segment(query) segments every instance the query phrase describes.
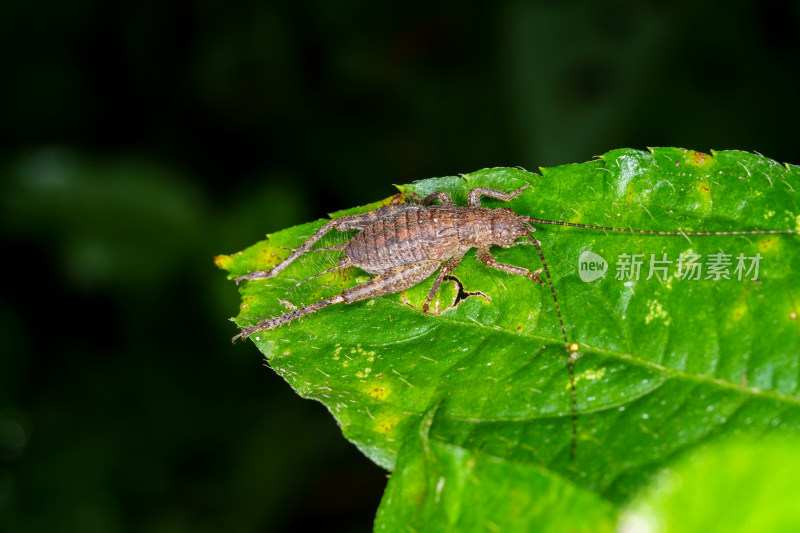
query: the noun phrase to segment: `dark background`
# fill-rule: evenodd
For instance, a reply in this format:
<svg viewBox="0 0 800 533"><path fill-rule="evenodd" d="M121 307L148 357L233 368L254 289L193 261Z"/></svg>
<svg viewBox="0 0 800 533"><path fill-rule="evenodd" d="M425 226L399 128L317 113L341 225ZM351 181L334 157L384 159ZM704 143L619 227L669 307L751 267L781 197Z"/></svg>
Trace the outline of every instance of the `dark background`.
<svg viewBox="0 0 800 533"><path fill-rule="evenodd" d="M0 6L0 212L5 270L0 301L0 531L152 532L370 530L386 476L345 440L323 406L299 399L247 342L230 346L238 300L236 288L211 262L214 254L235 252L275 230L394 194L392 184L504 165L531 168L587 160L612 148L675 145L701 150L735 148L759 152L780 161L800 163L800 7L790 0L708 4L679 1L437 3L395 9L374 3L150 0L134 3L41 0Z"/></svg>

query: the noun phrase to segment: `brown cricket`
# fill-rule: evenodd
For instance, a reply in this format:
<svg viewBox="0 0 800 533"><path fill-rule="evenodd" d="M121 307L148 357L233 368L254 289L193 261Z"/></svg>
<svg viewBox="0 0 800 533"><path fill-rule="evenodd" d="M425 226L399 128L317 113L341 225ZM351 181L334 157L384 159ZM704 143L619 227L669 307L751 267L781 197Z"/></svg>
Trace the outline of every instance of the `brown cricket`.
<svg viewBox="0 0 800 533"><path fill-rule="evenodd" d="M327 223L282 262L269 271L255 271L237 278L235 282L272 278L308 251L339 250L344 252L339 264L308 279L333 271L354 266L376 276L364 283L348 289L340 294L280 316L262 320L254 326L241 328L241 332L233 340L246 337L258 331L272 329L333 304L349 303L394 293L407 289L425 280L438 269L438 274L422 308L423 314L427 311L444 277L451 273L470 249L477 248L477 256L486 265L542 283L540 270L533 272L521 267L498 263L488 249L494 245L506 248L517 245L535 243L531 234L535 229L530 224L531 217L517 215L510 209L489 209L480 206L480 195L510 202L531 185L525 185L509 194L486 188L474 188L469 193L467 206L456 206L445 192L436 192L423 199L410 195L417 203L389 205L366 213L338 218ZM312 246L332 228L342 231L361 230L352 239L335 247L312 250ZM530 235L530 241L516 241ZM430 205L438 199L442 205Z"/></svg>
<svg viewBox="0 0 800 533"><path fill-rule="evenodd" d="M532 185L527 184L509 193L481 187L469 190L467 206L456 206L448 194L439 190L422 199L414 194L408 195L415 203L389 205L361 214L342 217L327 223L284 260L269 271L254 271L236 278L236 282L273 278L307 252L336 250L345 252L338 264L299 283L304 282L326 273L355 266L375 276L369 281L345 290L340 294L279 316L260 320L256 325L243 328L232 340L247 337L259 331L273 329L333 304L349 303L399 292L422 282L435 272L439 271L422 307L422 312L426 313L443 279L454 270L470 249L477 248L477 257L487 266L543 283L540 273L544 272L556 309L566 352L570 381L573 428L571 458L575 456L578 420L574 366L578 354L569 342L552 279L540 244L533 236L535 223L629 233L672 236L742 235L781 233L795 233L797 230L766 230L703 232L661 231L607 227L545 220L517 214L510 208L489 209L481 206L480 196L484 196L507 202L517 197ZM497 262L489 250L492 245L507 248L519 245L534 245L542 264L542 269L533 271L517 266ZM332 229L341 231L354 230L360 231L345 243L328 248L311 248L314 244ZM433 204L437 199L441 205Z"/></svg>

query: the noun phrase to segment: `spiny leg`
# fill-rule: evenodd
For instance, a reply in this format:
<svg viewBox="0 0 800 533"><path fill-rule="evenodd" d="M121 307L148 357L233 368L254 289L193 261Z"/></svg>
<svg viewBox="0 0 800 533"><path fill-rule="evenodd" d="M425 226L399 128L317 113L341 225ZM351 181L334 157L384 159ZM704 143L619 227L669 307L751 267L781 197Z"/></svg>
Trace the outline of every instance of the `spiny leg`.
<svg viewBox="0 0 800 533"><path fill-rule="evenodd" d="M286 291L286 293L290 292L301 285L324 274L328 273L353 266L351 259L345 255L341 259L339 264L333 267L313 275L297 283L292 287ZM321 249L313 249L312 251L317 251Z"/></svg>
<svg viewBox="0 0 800 533"><path fill-rule="evenodd" d="M321 248L312 248L307 250L306 253L313 252L341 251L346 247L347 243L342 243L337 245L329 247ZM278 247L292 252L297 250L296 248Z"/></svg>
<svg viewBox="0 0 800 533"><path fill-rule="evenodd" d="M496 244L496 246L498 246L502 248L507 249L518 246L525 245L530 245L534 244L531 241L527 240L518 240L520 241L515 241L509 244Z"/></svg>
<svg viewBox="0 0 800 533"><path fill-rule="evenodd" d="M465 252L460 252L455 256L443 264L442 264L438 274L434 282L422 307L423 314L427 313L431 302L435 296L444 277L451 273L458 265L464 256Z"/></svg>
<svg viewBox="0 0 800 533"><path fill-rule="evenodd" d="M237 285L240 281L247 280L268 279L277 275L298 258L311 250L311 246L332 229L336 229L340 231L353 230L361 230L369 223L386 217L395 216L398 211L406 211L410 209L421 209L418 207L405 204L386 206L376 210L361 214L342 217L328 222L304 242L301 246L296 249L284 260L269 271L254 271L242 276L235 278ZM344 245L340 245L330 248L335 250ZM323 252L328 249L318 249Z"/></svg>
<svg viewBox="0 0 800 533"><path fill-rule="evenodd" d="M407 289L423 281L436 271L442 264L436 260L426 260L388 269L382 272L363 284L345 290L342 294L346 297L347 303L394 293Z"/></svg>
<svg viewBox="0 0 800 533"><path fill-rule="evenodd" d="M481 207L480 196L485 196L507 202L517 197L526 189L531 187L531 184L526 184L518 189L509 193L506 193L492 189L481 187L474 188L469 191L468 198L468 205L471 207Z"/></svg>
<svg viewBox="0 0 800 533"><path fill-rule="evenodd" d="M336 219L327 223L304 242L301 246L296 249L285 259L280 263L268 271L252 271L245 275L241 276L235 278L236 283L246 280L267 279L274 277L282 271L298 258L304 254L321 238L329 231L334 228L339 229L340 219Z"/></svg>
<svg viewBox="0 0 800 533"><path fill-rule="evenodd" d="M247 337L257 332L276 328L302 316L309 314L325 307L345 301L344 295L340 294L333 297L290 312L279 316L266 319L262 319L254 326L240 328L240 333L231 339L234 344L238 339Z"/></svg>
<svg viewBox="0 0 800 533"><path fill-rule="evenodd" d="M543 270L541 269L532 272L525 268L501 263L497 262L493 255L489 251L488 249L477 249L477 255L478 259L488 266L494 268L516 275L524 276L533 281L542 284L544 284L540 276Z"/></svg>
<svg viewBox="0 0 800 533"><path fill-rule="evenodd" d="M440 266L440 261L427 260L389 269L377 275L365 283L350 288L335 296L279 316L260 320L256 325L248 327L242 327L240 333L232 338L233 343L240 338L245 338L257 332L276 328L328 306L340 303L350 303L364 299L377 297L397 292L415 285L427 278Z"/></svg>

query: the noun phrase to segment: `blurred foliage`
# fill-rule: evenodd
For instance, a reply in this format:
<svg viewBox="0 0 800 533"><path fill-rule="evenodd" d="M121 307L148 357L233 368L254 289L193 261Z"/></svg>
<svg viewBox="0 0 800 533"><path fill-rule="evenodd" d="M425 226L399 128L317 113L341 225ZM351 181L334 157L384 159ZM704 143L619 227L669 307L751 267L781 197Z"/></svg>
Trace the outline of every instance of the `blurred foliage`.
<svg viewBox="0 0 800 533"><path fill-rule="evenodd" d="M0 357L0 531L286 531L323 523L326 530L369 530L385 483L384 473L342 441L325 408L302 401L248 349L229 345L237 299L207 260L217 252L238 250L269 232L391 195L391 184L498 165L538 166L586 160L615 146L679 145L756 150L780 161L798 162L800 138L790 129L799 122L800 42L798 4L784 0L753 3L523 2L379 5L350 2L121 2L4 2L0 8L0 218L5 260L16 268L1 281L0 325L5 347Z"/></svg>
<svg viewBox="0 0 800 533"><path fill-rule="evenodd" d="M205 531L294 527L307 518L285 512L301 500L319 500L320 520L354 509L375 507L346 498L349 492L336 489L355 459L343 444L335 443L336 426L322 422L323 410L296 403L276 411L274 405L287 402L285 387L264 372L256 358L196 356L200 353L232 353L225 329L204 326L204 317L218 315L218 307L234 309L236 301L203 265L215 244L230 238L222 232L257 228L261 222L247 202L229 215L213 212L173 169L132 158L85 158L65 149L49 147L25 154L6 169L0 205L13 256L24 265L25 286L36 286L38 297L2 306L9 358L3 356L0 397L0 459L6 462L0 477L0 523L15 531L54 531L172 530ZM289 185L264 186L251 200L265 210L264 220L293 206ZM380 470L353 475L354 487L382 486ZM307 421L296 436L276 438L274 430L299 418ZM322 476L317 494L301 482L303 468ZM304 462L300 470L272 457L286 455ZM330 491L340 495L336 504L329 503ZM48 243L44 250L31 245L31 241ZM24 323L19 316L39 317ZM182 306L189 301L190 315ZM240 492L224 490L234 485Z"/></svg>
<svg viewBox="0 0 800 533"><path fill-rule="evenodd" d="M800 526L800 510L795 499L797 479L800 475L800 463L797 452L800 442L797 438L774 441L754 441L742 439L706 445L692 457L683 459L661 474L659 481L636 499L622 517L621 526L622 531L644 531L655 533L674 531L693 533L712 531L724 531L733 533L797 531Z"/></svg>

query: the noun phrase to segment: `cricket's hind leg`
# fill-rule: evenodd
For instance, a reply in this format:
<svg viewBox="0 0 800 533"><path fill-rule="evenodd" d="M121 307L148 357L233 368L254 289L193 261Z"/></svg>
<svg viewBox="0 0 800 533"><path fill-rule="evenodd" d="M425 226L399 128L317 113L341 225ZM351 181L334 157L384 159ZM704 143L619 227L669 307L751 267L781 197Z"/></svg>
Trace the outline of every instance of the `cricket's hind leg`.
<svg viewBox="0 0 800 533"><path fill-rule="evenodd" d="M344 295L340 294L333 297L290 312L279 316L266 319L262 319L254 326L240 328L240 333L231 339L234 344L238 339L247 337L257 332L276 328L302 316L312 313L327 306L343 302L345 301Z"/></svg>
<svg viewBox="0 0 800 533"><path fill-rule="evenodd" d="M425 280L441 266L441 262L436 260L426 260L388 269L382 272L363 284L345 290L342 294L346 299L348 304L359 300L392 294L411 287Z"/></svg>
<svg viewBox="0 0 800 533"><path fill-rule="evenodd" d="M233 343L240 338L245 338L259 331L270 330L286 324L296 319L314 312L328 306L340 303L350 303L361 300L391 294L410 287L426 279L442 265L439 261L428 260L389 269L377 275L365 283L350 288L335 296L295 310L280 316L260 320L256 325L248 327L242 327L240 333L232 338Z"/></svg>

